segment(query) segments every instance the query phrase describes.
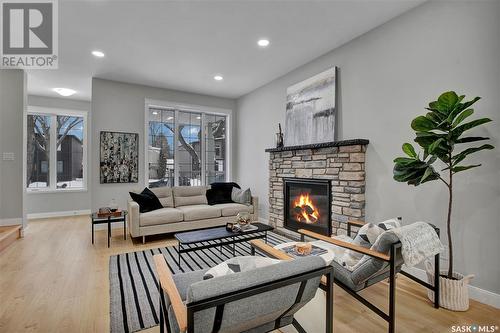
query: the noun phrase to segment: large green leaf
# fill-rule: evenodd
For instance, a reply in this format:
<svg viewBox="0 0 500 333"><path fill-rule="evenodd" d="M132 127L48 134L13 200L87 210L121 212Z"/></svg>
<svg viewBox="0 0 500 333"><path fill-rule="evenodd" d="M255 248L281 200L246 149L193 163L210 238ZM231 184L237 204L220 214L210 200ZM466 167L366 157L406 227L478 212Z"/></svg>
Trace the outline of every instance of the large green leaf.
<svg viewBox="0 0 500 333"><path fill-rule="evenodd" d="M457 165L459 163L469 155L476 152L487 149L488 150L494 149L495 148L491 145L489 144L485 144L479 147L469 148L452 157L453 165Z"/></svg>
<svg viewBox="0 0 500 333"><path fill-rule="evenodd" d="M451 112L455 106L458 101L459 98L457 94L453 91L449 91L440 95L438 99L439 106L438 110L442 110L447 111L447 113Z"/></svg>
<svg viewBox="0 0 500 333"><path fill-rule="evenodd" d="M474 110L472 109L465 109L467 110L462 111L454 121L452 125L452 128L454 128L458 125L464 120L468 117L472 115L474 112Z"/></svg>
<svg viewBox="0 0 500 333"><path fill-rule="evenodd" d="M451 131L452 135L452 138L455 140L459 138L464 132L470 129L481 125L492 121L488 118L480 118L464 124L459 126L455 128Z"/></svg>
<svg viewBox="0 0 500 333"><path fill-rule="evenodd" d="M439 138L439 139L435 141L431 144L430 144L428 149L428 153L431 154L435 153L438 148L439 148L440 144L444 143L445 141L445 139L443 138ZM441 150L445 150L444 148Z"/></svg>
<svg viewBox="0 0 500 333"><path fill-rule="evenodd" d="M454 142L457 144L463 143L467 143L479 141L489 140L491 138L485 137L466 137L458 139Z"/></svg>
<svg viewBox="0 0 500 333"><path fill-rule="evenodd" d="M402 150L410 157L416 158L417 156L416 152L415 151L413 146L409 143L404 143L402 146Z"/></svg>
<svg viewBox="0 0 500 333"><path fill-rule="evenodd" d="M419 116L412 121L411 126L415 131L420 131L424 132L432 130L436 128L437 124L433 121L429 119L424 116Z"/></svg>
<svg viewBox="0 0 500 333"><path fill-rule="evenodd" d="M481 164L476 164L478 165L461 166L457 166L452 168L452 170L455 174L456 173L467 170L481 166Z"/></svg>

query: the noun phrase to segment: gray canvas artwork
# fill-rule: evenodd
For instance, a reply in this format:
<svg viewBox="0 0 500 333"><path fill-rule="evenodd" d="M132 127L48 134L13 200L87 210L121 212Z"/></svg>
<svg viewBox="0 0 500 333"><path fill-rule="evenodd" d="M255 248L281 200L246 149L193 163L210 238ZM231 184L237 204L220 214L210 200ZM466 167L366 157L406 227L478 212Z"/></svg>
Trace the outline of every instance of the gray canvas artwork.
<svg viewBox="0 0 500 333"><path fill-rule="evenodd" d="M303 81L291 86L287 90L287 99L284 140L285 146L292 146L319 143L335 141L336 104L336 66Z"/></svg>
<svg viewBox="0 0 500 333"><path fill-rule="evenodd" d="M132 133L114 132L100 131L100 183L138 183L138 158L139 148L138 133Z"/></svg>

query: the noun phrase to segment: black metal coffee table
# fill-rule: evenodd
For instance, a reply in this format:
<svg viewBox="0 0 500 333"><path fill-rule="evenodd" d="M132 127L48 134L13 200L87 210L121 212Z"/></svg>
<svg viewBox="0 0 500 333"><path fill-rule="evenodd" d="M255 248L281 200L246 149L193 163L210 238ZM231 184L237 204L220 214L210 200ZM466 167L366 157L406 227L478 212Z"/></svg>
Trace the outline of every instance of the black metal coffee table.
<svg viewBox="0 0 500 333"><path fill-rule="evenodd" d="M177 233L173 236L178 240L178 251L179 257L178 262L178 266L181 267L181 254L185 253L209 248L220 247L222 252L222 246L228 245L232 245L233 257L235 254L235 247L236 243L245 242L254 239L264 239L267 244L267 232L273 230L273 227L260 223L252 223L252 225L257 227L257 229L244 232L232 232L227 230L225 226L202 229L191 231Z"/></svg>

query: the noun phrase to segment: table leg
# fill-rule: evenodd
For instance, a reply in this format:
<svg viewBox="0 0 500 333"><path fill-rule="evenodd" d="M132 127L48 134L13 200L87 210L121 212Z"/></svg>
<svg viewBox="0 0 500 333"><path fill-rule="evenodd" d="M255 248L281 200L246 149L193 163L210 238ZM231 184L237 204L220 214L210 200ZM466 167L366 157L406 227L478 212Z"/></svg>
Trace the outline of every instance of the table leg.
<svg viewBox="0 0 500 333"><path fill-rule="evenodd" d="M108 249L110 246L110 242L111 228L111 224L109 216L108 219L108 242L107 240Z"/></svg>
<svg viewBox="0 0 500 333"><path fill-rule="evenodd" d="M92 232L92 244L94 244L94 222L92 219L91 223L92 227L91 226Z"/></svg>
<svg viewBox="0 0 500 333"><path fill-rule="evenodd" d="M127 239L126 234L126 226L127 222L126 224L126 218L127 220L126 215L123 220L124 224L124 240L125 240Z"/></svg>

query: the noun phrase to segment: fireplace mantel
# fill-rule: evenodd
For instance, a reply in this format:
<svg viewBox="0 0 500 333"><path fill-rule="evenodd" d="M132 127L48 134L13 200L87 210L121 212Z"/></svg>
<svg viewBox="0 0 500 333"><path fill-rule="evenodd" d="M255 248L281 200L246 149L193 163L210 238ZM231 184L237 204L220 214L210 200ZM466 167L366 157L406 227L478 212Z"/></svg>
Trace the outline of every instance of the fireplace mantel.
<svg viewBox="0 0 500 333"><path fill-rule="evenodd" d="M289 146L277 148L269 148L264 151L268 152L275 152L288 151L308 149L326 148L331 147L335 147L355 145L368 145L369 140L365 139L351 139L347 140L337 141L322 143L312 144L293 146Z"/></svg>

